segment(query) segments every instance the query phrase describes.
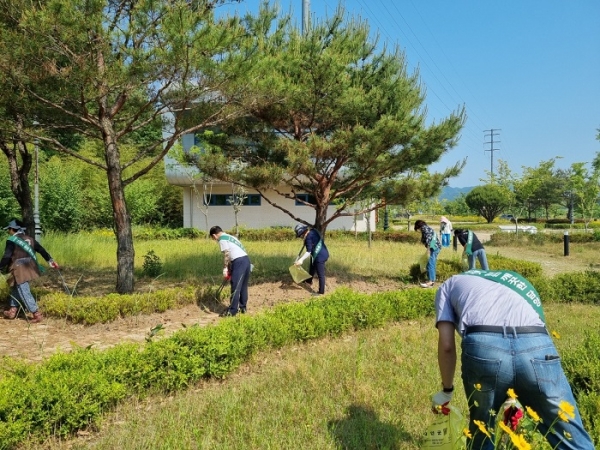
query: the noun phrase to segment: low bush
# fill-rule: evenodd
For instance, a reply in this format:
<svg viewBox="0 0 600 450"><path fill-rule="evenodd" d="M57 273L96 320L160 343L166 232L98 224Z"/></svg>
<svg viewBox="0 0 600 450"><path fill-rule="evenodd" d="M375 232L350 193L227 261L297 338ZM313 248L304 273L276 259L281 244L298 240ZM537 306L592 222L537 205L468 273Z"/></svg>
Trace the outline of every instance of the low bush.
<svg viewBox="0 0 600 450"><path fill-rule="evenodd" d="M388 322L417 318L433 314L433 290L409 290L379 293L367 295L341 289L331 295L300 304L286 304L254 316L241 316L221 321L213 326L188 328L161 340L148 342L145 346L125 344L101 351L90 348L76 350L71 353L57 353L41 364L28 365L6 358L0 371L0 448L14 448L25 439L43 439L50 435L65 436L84 428L94 428L103 413L128 397L179 390L205 377L225 377L257 351L330 335L335 336L354 330L380 326Z"/></svg>
<svg viewBox="0 0 600 450"><path fill-rule="evenodd" d="M112 294L100 297L74 297L58 291L41 296L39 303L40 307L48 316L67 319L75 323L91 324L108 322L122 317L140 314L147 314L164 311L186 305L195 303L197 299L197 294L195 286L185 288L173 288L147 293L142 293L126 295Z"/></svg>
<svg viewBox="0 0 600 450"><path fill-rule="evenodd" d="M563 274L556 275L552 280L553 290L553 300L560 302L571 303L600 304L600 273L595 271L580 272Z"/></svg>
<svg viewBox="0 0 600 450"><path fill-rule="evenodd" d="M509 270L517 272L529 279L534 279L542 276L542 266L538 263L512 259L498 255L488 254L487 257L490 269L493 270ZM442 258L438 259L436 269L437 281L442 282L455 275L464 271L458 252L455 259L446 259ZM422 274L420 268L419 264L413 264L409 270L409 275L412 281L416 282L423 278L427 274Z"/></svg>

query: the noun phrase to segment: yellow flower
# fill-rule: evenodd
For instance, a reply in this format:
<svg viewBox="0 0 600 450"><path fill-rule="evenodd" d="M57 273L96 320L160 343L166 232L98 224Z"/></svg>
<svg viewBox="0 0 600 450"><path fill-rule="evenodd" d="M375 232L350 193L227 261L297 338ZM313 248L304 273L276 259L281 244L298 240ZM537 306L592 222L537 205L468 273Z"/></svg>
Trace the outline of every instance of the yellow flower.
<svg viewBox="0 0 600 450"><path fill-rule="evenodd" d="M559 409L564 413L569 416L573 419L575 418L575 407L566 401L562 400L559 404Z"/></svg>
<svg viewBox="0 0 600 450"><path fill-rule="evenodd" d="M480 383L476 383L475 385L474 383L474 388L479 391L481 390L481 385Z"/></svg>
<svg viewBox="0 0 600 450"><path fill-rule="evenodd" d="M503 422L504 421L499 421L498 424L501 429L505 432L510 435L514 434L513 433L510 427Z"/></svg>
<svg viewBox="0 0 600 450"><path fill-rule="evenodd" d="M463 430L463 434L468 438L471 439L472 437L472 436L468 428L464 428Z"/></svg>
<svg viewBox="0 0 600 450"><path fill-rule="evenodd" d="M551 333L554 338L559 339L560 339L560 336L558 332L554 331L551 332L553 333Z"/></svg>
<svg viewBox="0 0 600 450"><path fill-rule="evenodd" d="M561 410L559 410L558 413L558 417L564 422L569 422L569 419L565 413Z"/></svg>
<svg viewBox="0 0 600 450"><path fill-rule="evenodd" d="M507 394L510 398L515 399L518 397L515 392L512 388L509 388L507 392Z"/></svg>
<svg viewBox="0 0 600 450"><path fill-rule="evenodd" d="M523 434L517 434L513 433L512 435L511 433L511 440L515 447L520 450L529 450L531 449L531 445L526 441Z"/></svg>
<svg viewBox="0 0 600 450"><path fill-rule="evenodd" d="M473 423L478 426L479 430L487 436L487 437L491 438L491 436L487 429L486 429L485 425L482 421L476 420L474 420Z"/></svg>
<svg viewBox="0 0 600 450"><path fill-rule="evenodd" d="M528 414L535 423L540 422L540 418L538 414L532 409L528 406L526 406L526 410Z"/></svg>

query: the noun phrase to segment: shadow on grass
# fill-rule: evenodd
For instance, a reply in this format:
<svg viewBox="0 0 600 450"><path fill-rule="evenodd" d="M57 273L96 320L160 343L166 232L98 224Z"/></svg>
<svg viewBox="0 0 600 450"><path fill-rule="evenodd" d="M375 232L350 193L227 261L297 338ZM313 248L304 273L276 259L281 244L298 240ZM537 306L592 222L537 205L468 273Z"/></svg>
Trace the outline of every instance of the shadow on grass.
<svg viewBox="0 0 600 450"><path fill-rule="evenodd" d="M340 420L330 421L328 425L329 431L341 448L349 450L379 449L394 450L400 449L400 443L411 442L415 442L414 438L411 434L404 431L393 425L380 421L373 409L369 407L362 405L353 404L348 407L346 413L346 417Z"/></svg>

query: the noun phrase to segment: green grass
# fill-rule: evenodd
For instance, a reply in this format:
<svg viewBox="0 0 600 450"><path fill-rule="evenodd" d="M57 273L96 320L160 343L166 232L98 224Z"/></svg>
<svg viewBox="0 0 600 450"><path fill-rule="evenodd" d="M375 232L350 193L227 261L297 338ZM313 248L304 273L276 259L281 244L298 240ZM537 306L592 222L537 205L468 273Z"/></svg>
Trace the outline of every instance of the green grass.
<svg viewBox="0 0 600 450"><path fill-rule="evenodd" d="M141 401L133 399L109 415L99 434L64 443L53 441L40 446L30 442L22 448L173 449L371 449L418 449L420 436L431 419L428 397L440 387L436 358L436 333L431 319L424 319L295 346L258 355L227 380L206 382L173 396L157 396ZM348 238L327 241L332 256L327 266L328 275L347 281L362 280L380 283L401 278L424 251L423 246L388 242L373 242L370 248L365 243ZM152 250L163 260L166 280L203 280L220 275L221 257L216 243L204 239L136 242L136 266L140 271L145 253ZM67 236L47 234L42 242L60 264L72 271L114 271L116 246L113 237L92 235ZM600 249L600 243L572 245L570 258L562 257L562 245L487 248L488 252L542 263L546 275L588 268ZM563 353L577 347L585 330L596 326L600 317L600 308L593 306L549 304L545 306L549 328L562 335L557 344ZM256 267L252 284L288 276L287 269L300 248L300 240L285 242L244 242ZM456 402L464 411L466 402L461 388L457 387ZM450 259L459 255L445 248L440 258Z"/></svg>
<svg viewBox="0 0 600 450"><path fill-rule="evenodd" d="M45 443L44 448L59 449L222 449L418 449L421 435L431 419L429 398L439 387L436 353L437 335L431 318L385 326L381 329L357 332L337 339L325 339L258 355L227 380L205 382L186 391L167 397L162 396L128 402L107 418L101 432L93 436L63 443L55 441ZM549 328L562 335L556 344L562 354L582 342L583 330L596 325L600 317L600 307L552 304L546 308ZM466 412L466 402L460 381L457 375L455 404ZM30 443L24 449L41 448Z"/></svg>
<svg viewBox="0 0 600 450"><path fill-rule="evenodd" d="M372 281L403 278L408 271L409 266L415 263L425 250L421 245L381 241L374 241L369 248L367 242L344 238L326 241L331 255L327 267L328 275L344 280L359 279ZM163 264L164 273L160 278L175 281L206 280L220 275L221 255L214 241L201 238L192 239L135 241L135 258L136 276L140 277L145 255L153 250ZM100 272L114 270L116 266L116 242L110 231L103 234L91 234L65 235L50 233L44 235L43 244L60 264L70 271ZM543 245L496 246L486 245L487 254L498 254L506 257L541 262L547 275L585 269L596 266L600 243L570 244L570 256L564 257L563 243L547 243ZM281 242L244 242L254 264L253 282L272 281L288 275L287 271L300 249L302 243L298 239ZM447 248L442 250L440 259L457 259L461 253Z"/></svg>

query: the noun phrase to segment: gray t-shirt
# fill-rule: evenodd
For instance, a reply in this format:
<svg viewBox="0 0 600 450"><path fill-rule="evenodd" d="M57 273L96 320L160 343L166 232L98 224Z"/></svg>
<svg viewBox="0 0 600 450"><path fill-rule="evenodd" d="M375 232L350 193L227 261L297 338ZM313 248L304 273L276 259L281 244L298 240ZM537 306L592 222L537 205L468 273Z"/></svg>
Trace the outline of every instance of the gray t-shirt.
<svg viewBox="0 0 600 450"><path fill-rule="evenodd" d="M473 275L455 275L441 285L436 294L435 300L436 322L445 321L453 322L457 331L462 335L466 327L476 325L501 326L546 326L532 306L520 295L508 287L496 282Z"/></svg>

